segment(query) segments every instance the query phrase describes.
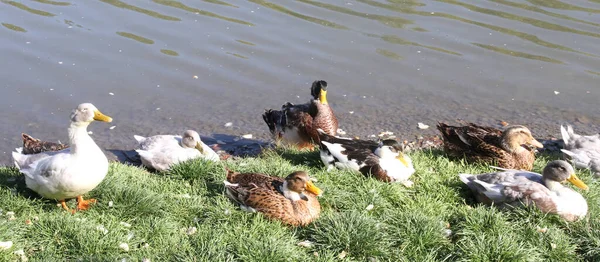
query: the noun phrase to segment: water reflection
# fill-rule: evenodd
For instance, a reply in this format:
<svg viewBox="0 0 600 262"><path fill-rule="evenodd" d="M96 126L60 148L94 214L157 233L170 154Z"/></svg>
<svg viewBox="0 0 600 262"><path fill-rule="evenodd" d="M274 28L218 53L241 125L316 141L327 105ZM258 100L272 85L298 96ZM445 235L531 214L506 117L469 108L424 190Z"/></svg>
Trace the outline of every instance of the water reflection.
<svg viewBox="0 0 600 262"><path fill-rule="evenodd" d="M556 24L551 23L540 20L517 15L512 14L505 12L479 7L474 5L468 4L453 0L437 0L439 1L464 7L472 11L478 12L503 18L517 21L529 24L538 27L550 30L573 33L595 37L600 37L600 34L584 31L579 30Z"/></svg>
<svg viewBox="0 0 600 262"><path fill-rule="evenodd" d="M284 7L267 1L261 0L249 0L249 1L271 9L276 11L290 15L307 21L325 26L338 29L348 29L346 26L340 25L326 20L313 17L298 13Z"/></svg>
<svg viewBox="0 0 600 262"><path fill-rule="evenodd" d="M351 9L334 5L308 0L298 0L298 1L330 10L346 14L378 21L388 26L399 28L404 28L408 24L412 24L413 21L399 17L385 16L381 15L358 12Z"/></svg>
<svg viewBox="0 0 600 262"><path fill-rule="evenodd" d="M172 7L195 13L201 15L217 18L228 21L232 22L246 25L253 26L253 24L245 21L220 15L206 11L191 7L185 5L180 2L171 0L153 0L153 2L163 5Z"/></svg>
<svg viewBox="0 0 600 262"><path fill-rule="evenodd" d="M255 46L255 44L248 41L241 40L237 39L239 40L235 40L238 42L246 45Z"/></svg>
<svg viewBox="0 0 600 262"><path fill-rule="evenodd" d="M162 14L159 13L151 10L145 9L128 4L118 0L101 0L99 1L113 5L113 6L141 13L157 18L165 20L174 21L181 21L181 19L179 18L166 15Z"/></svg>
<svg viewBox="0 0 600 262"><path fill-rule="evenodd" d="M54 14L40 10L34 9L27 6L21 3L20 3L13 1L7 1L3 0L2 2L6 4L8 4L33 14L50 17L52 17L56 15Z"/></svg>
<svg viewBox="0 0 600 262"><path fill-rule="evenodd" d="M383 40L390 43L401 45L409 45L421 47L441 52L448 54L457 55L462 55L462 54L437 47L424 45L418 43L405 40L396 36L389 35L385 35L380 37Z"/></svg>
<svg viewBox="0 0 600 262"><path fill-rule="evenodd" d="M26 32L28 31L23 28L12 24L6 23L2 23L3 26L11 30L19 32Z"/></svg>
<svg viewBox="0 0 600 262"><path fill-rule="evenodd" d="M131 33L125 32L116 32L116 34L145 44L154 44L154 41L150 39Z"/></svg>
<svg viewBox="0 0 600 262"><path fill-rule="evenodd" d="M512 50L496 46L484 44L476 43L472 43L473 45L492 51L516 57L525 58L529 59L536 60L553 63L562 64L563 62L558 60L543 56L530 54L522 52Z"/></svg>
<svg viewBox="0 0 600 262"><path fill-rule="evenodd" d="M66 2L52 1L48 0L33 0L33 1L41 3L53 5L58 6L68 6L72 4L68 2Z"/></svg>
<svg viewBox="0 0 600 262"><path fill-rule="evenodd" d="M167 49L161 49L160 52L167 55L174 56L179 56L179 54L175 51Z"/></svg>
<svg viewBox="0 0 600 262"><path fill-rule="evenodd" d="M586 20L578 19L565 15L550 12L538 7L529 5L522 3L518 3L506 0L489 0L496 3L498 3L503 4L509 6L519 8L530 11L541 13L550 16L554 17L573 21L581 23L583 23L596 26L600 26L600 24L587 21Z"/></svg>
<svg viewBox="0 0 600 262"><path fill-rule="evenodd" d="M235 53L227 52L225 53L239 58L246 59L247 59L249 58L242 55Z"/></svg>
<svg viewBox="0 0 600 262"><path fill-rule="evenodd" d="M379 48L377 48L376 51L376 53L392 59L397 60L401 60L402 58L400 55L392 51L387 50Z"/></svg>
<svg viewBox="0 0 600 262"><path fill-rule="evenodd" d="M595 9L585 8L578 6L566 3L556 0L526 0L529 2L533 4L551 8L555 9L570 10L587 12L592 13L600 13L600 9Z"/></svg>

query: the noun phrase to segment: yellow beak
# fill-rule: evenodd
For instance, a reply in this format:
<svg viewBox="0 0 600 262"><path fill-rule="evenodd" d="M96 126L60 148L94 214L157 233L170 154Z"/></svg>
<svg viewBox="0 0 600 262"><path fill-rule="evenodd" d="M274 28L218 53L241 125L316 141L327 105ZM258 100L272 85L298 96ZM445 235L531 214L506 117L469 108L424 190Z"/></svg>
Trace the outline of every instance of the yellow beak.
<svg viewBox="0 0 600 262"><path fill-rule="evenodd" d="M322 90L321 88L320 93L319 101L322 103L320 104L326 104L328 103L327 100L326 96L327 92L326 90Z"/></svg>
<svg viewBox="0 0 600 262"><path fill-rule="evenodd" d="M408 168L409 166L409 165L405 158L404 159L404 155L402 153L398 153L400 154L395 158L404 164L404 166Z"/></svg>
<svg viewBox="0 0 600 262"><path fill-rule="evenodd" d="M112 118L106 115L105 115L98 110L95 110L93 119L97 121L110 122L112 122Z"/></svg>
<svg viewBox="0 0 600 262"><path fill-rule="evenodd" d="M543 148L543 144L536 140L537 139L532 138L532 139L529 143L529 144L534 146L538 148Z"/></svg>
<svg viewBox="0 0 600 262"><path fill-rule="evenodd" d="M574 174L574 173L570 175L570 176L567 180L579 188L584 190L588 190L590 188L581 180Z"/></svg>
<svg viewBox="0 0 600 262"><path fill-rule="evenodd" d="M307 181L305 189L309 192L318 196L321 196L322 194L322 190L315 186L311 181Z"/></svg>
<svg viewBox="0 0 600 262"><path fill-rule="evenodd" d="M195 149L199 150L201 153L204 153L204 150L201 143L199 142L198 142L195 147Z"/></svg>

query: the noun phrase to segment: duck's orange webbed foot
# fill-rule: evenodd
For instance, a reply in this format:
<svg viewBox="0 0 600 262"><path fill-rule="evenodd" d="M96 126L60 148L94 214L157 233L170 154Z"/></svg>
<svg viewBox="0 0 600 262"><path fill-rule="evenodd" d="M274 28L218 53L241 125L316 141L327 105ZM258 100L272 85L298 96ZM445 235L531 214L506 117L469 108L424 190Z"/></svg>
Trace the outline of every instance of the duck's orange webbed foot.
<svg viewBox="0 0 600 262"><path fill-rule="evenodd" d="M96 203L96 201L97 200L93 199L84 200L82 196L78 196L77 199L77 210L85 210L89 209L90 205Z"/></svg>

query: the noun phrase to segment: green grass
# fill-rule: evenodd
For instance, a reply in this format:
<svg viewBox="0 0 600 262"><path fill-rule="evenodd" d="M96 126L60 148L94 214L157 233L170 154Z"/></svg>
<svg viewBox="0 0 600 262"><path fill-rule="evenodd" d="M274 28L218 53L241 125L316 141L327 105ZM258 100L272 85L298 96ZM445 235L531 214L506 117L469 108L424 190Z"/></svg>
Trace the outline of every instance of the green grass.
<svg viewBox="0 0 600 262"><path fill-rule="evenodd" d="M322 168L317 151L307 152L280 149L263 153L260 157L230 160L220 163L212 163L199 160L182 164L165 173L151 173L141 168L113 163L104 182L87 196L98 198L98 203L89 210L72 215L56 206L56 202L39 198L25 187L22 177L15 168L0 168L0 241L14 241L14 247L0 252L0 261L16 261L19 257L13 252L22 248L29 261L81 260L86 261L119 261L124 258L130 261L140 261L145 258L156 261L462 261L600 261L600 230L598 186L588 171L578 171L578 175L591 187L584 193L590 208L589 216L580 222L568 223L553 215L546 215L532 208L507 211L474 203L472 195L458 179L457 173L489 171L486 167L449 160L437 151L410 152L417 171L413 176L414 188L407 188L398 184L388 184L364 177L360 174L346 171L327 172ZM245 213L225 197L222 182L225 177L224 164L233 170L244 172L261 172L283 177L295 170L307 170L325 192L320 199L323 209L320 219L305 228L293 228L266 219L259 214ZM535 171L539 171L552 156L543 156L536 162ZM310 247L298 246L305 239L313 242ZM123 243L129 244L128 253L118 246ZM197 227L195 234L187 234L189 227ZM15 213L13 221L5 214L10 211ZM74 200L67 203L74 208Z"/></svg>

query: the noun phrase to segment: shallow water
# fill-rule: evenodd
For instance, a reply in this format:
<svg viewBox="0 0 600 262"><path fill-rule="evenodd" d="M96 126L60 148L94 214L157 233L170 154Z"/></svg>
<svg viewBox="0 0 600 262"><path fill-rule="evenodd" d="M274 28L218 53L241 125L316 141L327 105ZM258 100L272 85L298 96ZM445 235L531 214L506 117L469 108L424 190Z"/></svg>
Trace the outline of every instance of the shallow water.
<svg viewBox="0 0 600 262"><path fill-rule="evenodd" d="M97 143L105 149L130 149L135 147L134 134L182 133L186 129L197 129L203 136L253 134L254 139L269 140L268 130L261 117L264 108L278 108L285 102L301 103L308 101L310 83L316 79L328 80L329 100L340 119L340 127L350 135L364 137L384 131L392 131L401 138L411 139L422 134L435 134L435 122L459 119L498 126L501 121L528 125L537 137L559 136L559 123L570 123L581 133L597 133L600 129L600 108L596 104L600 97L600 1L514 0L467 1L365 0L234 1L228 0L181 1L156 0L152 1L52 1L48 0L14 1L1 0L0 5L0 91L0 115L4 121L0 133L0 164L10 164L10 151L21 144L20 133L25 132L42 139L66 141L69 112L80 102L91 102L115 120L112 124L94 123L90 128ZM428 130L417 129L418 121L430 125Z"/></svg>

